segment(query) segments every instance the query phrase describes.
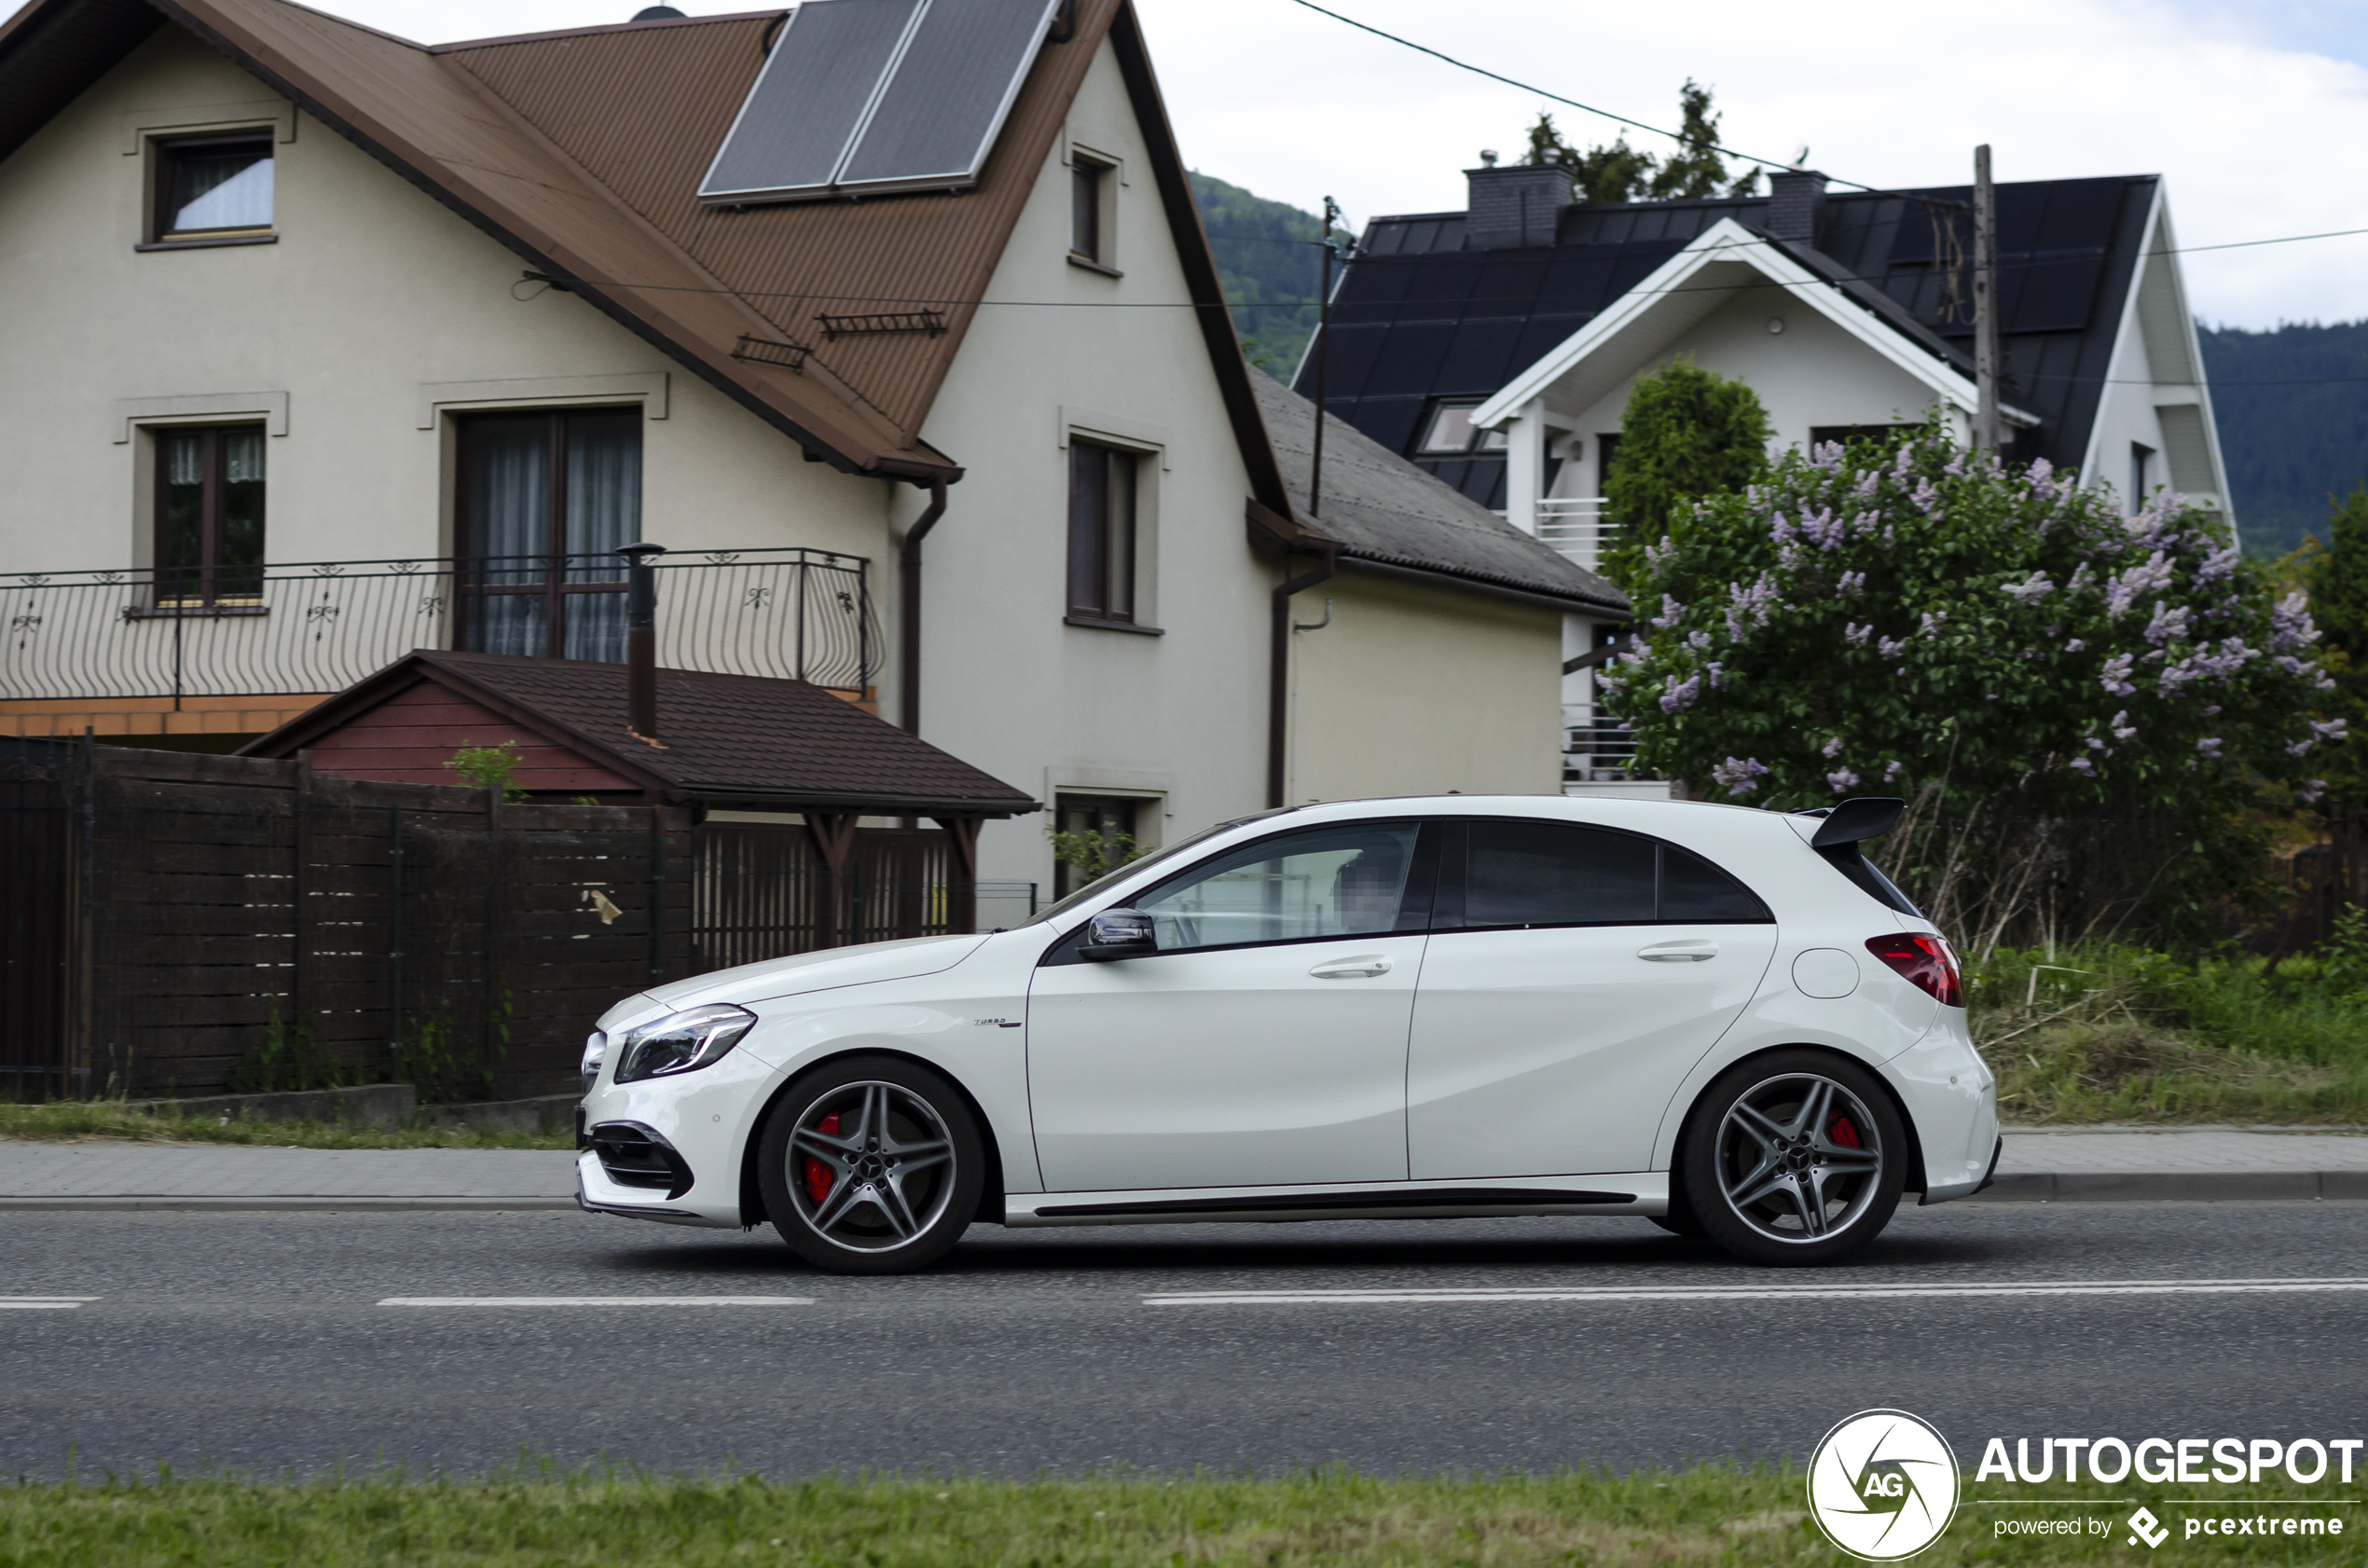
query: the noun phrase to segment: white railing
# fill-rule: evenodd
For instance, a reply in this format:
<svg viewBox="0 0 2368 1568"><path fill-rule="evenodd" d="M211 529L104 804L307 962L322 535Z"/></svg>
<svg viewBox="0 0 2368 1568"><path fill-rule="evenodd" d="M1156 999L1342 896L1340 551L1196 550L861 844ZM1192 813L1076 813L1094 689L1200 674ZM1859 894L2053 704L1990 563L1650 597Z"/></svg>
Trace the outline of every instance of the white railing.
<svg viewBox="0 0 2368 1568"><path fill-rule="evenodd" d="M1604 550L1617 531L1618 524L1607 516L1601 497L1543 498L1535 503L1539 538L1567 557L1590 570L1600 570Z"/></svg>

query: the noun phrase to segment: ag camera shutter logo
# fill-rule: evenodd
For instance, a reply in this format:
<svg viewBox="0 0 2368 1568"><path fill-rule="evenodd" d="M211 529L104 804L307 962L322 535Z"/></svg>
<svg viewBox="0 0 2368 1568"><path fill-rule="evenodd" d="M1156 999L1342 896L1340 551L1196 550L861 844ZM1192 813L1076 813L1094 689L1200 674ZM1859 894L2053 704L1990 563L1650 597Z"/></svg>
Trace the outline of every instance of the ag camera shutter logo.
<svg viewBox="0 0 2368 1568"><path fill-rule="evenodd" d="M1807 1488L1810 1515L1832 1544L1850 1556L1870 1562L1894 1561L1916 1555L1939 1538L1951 1521L1960 1498L1960 1477L1954 1454L1938 1431L1917 1416L1898 1410L1878 1409L1860 1412L1837 1424L1819 1443L1810 1463Z"/></svg>

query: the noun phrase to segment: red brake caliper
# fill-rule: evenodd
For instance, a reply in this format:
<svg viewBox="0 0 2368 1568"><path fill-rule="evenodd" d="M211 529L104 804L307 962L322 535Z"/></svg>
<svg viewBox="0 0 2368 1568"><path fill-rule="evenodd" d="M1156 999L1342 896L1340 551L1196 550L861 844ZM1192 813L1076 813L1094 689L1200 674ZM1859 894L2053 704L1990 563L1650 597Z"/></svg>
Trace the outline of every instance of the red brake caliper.
<svg viewBox="0 0 2368 1568"><path fill-rule="evenodd" d="M810 1201L818 1206L822 1203L833 1185L833 1176L828 1166L819 1159L809 1154L804 1160L803 1175ZM823 1135L835 1135L839 1133L839 1113L833 1111L825 1116L815 1129Z"/></svg>
<svg viewBox="0 0 2368 1568"><path fill-rule="evenodd" d="M1863 1145L1853 1124L1846 1116L1838 1114L1829 1125L1828 1135L1835 1144L1840 1147L1855 1149L1862 1148Z"/></svg>

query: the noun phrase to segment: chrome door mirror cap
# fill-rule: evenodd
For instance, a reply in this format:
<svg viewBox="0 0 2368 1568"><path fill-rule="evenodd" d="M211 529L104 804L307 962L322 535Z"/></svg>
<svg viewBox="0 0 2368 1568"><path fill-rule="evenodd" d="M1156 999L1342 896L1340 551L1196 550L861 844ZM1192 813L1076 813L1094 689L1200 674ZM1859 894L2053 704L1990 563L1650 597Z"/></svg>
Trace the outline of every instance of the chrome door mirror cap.
<svg viewBox="0 0 2368 1568"><path fill-rule="evenodd" d="M1108 961L1155 954L1158 950L1152 917L1142 912L1128 908L1115 908L1096 914L1088 920L1084 940L1078 949L1080 957L1095 961Z"/></svg>

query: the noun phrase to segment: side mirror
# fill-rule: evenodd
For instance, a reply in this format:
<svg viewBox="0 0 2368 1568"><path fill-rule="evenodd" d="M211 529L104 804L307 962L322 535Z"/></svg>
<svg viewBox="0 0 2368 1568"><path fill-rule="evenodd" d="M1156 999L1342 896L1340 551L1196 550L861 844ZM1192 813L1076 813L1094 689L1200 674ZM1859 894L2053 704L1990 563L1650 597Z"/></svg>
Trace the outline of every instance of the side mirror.
<svg viewBox="0 0 2368 1568"><path fill-rule="evenodd" d="M1080 957L1094 961L1107 961L1152 955L1158 951L1152 917L1137 910L1122 908L1108 910L1092 916L1087 925L1085 939L1078 950Z"/></svg>

